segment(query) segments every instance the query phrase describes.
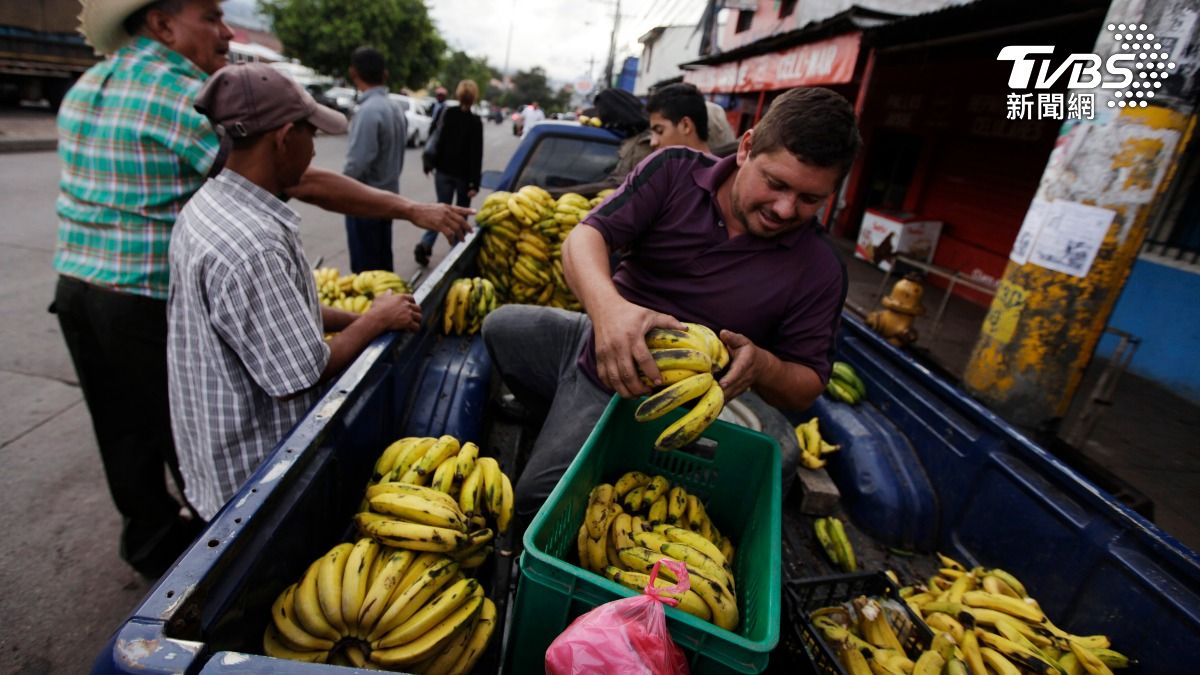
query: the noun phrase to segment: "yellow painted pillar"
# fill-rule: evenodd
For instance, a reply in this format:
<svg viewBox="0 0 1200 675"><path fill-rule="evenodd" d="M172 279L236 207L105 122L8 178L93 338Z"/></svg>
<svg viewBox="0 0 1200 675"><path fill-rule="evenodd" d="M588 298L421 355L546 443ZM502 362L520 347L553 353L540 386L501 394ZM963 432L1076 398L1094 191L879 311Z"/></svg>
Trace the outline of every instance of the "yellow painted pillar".
<svg viewBox="0 0 1200 675"><path fill-rule="evenodd" d="M1197 0L1148 3L1118 0L1111 5L1094 51L1106 63L1112 54L1142 54L1141 44L1150 44L1156 57L1118 63L1131 68L1138 87L1121 90L1094 88L1096 117L1064 124L964 374L963 383L969 392L1008 420L1022 426L1052 430L1065 414L1144 241L1151 217L1167 189L1196 124L1194 62L1200 13ZM1165 52L1171 67L1154 66ZM1057 67L1066 55L1054 54L1051 68Z"/></svg>

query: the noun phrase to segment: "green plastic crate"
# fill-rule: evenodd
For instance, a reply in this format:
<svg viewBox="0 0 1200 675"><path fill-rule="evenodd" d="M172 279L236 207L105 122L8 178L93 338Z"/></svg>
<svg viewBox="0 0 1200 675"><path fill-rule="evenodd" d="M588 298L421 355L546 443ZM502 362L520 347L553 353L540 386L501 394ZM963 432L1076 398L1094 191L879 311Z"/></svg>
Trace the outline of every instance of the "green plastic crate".
<svg viewBox="0 0 1200 675"><path fill-rule="evenodd" d="M675 642L687 652L692 673L760 673L767 667L771 650L778 644L781 594L781 465L779 444L769 436L718 420L697 443L685 450L661 452L652 447L661 431L685 412L681 409L649 423L635 422L634 411L638 403L614 397L587 441L524 535L524 551L520 560L522 575L512 615L506 671L510 673L544 672L544 654L553 640L574 618L605 602L634 595L633 591L574 564L576 539L591 489L598 483L613 482L630 469L662 475L702 499L711 518L723 534L732 538L737 548L734 564L740 621L736 631L727 631L674 608L666 608L669 629Z"/></svg>

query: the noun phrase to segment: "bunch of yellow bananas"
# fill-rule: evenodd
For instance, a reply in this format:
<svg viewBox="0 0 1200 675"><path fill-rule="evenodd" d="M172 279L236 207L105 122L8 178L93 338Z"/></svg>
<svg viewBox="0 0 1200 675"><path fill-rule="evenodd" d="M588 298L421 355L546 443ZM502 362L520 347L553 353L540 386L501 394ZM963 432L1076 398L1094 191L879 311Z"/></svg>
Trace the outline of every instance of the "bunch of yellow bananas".
<svg viewBox="0 0 1200 675"><path fill-rule="evenodd" d="M363 668L372 666L426 674L469 673L486 647L495 626L497 610L476 579L464 577L456 560L443 554L392 548L368 537L356 542L339 544L309 566L301 580L287 587L274 602L263 640L264 653L272 657Z"/></svg>
<svg viewBox="0 0 1200 675"><path fill-rule="evenodd" d="M983 672L984 667L1003 675L1029 671L1097 675L1111 673L1111 669L1127 668L1135 662L1127 656L1111 649L1111 642L1106 635L1073 635L1057 627L1044 613L1025 587L1014 575L997 568L976 567L970 570L950 557L938 553L943 568L924 585L901 588L901 596L926 623L934 634L958 648L952 654L944 648L943 661L962 661L969 671Z"/></svg>
<svg viewBox="0 0 1200 675"><path fill-rule="evenodd" d="M506 532L513 516L514 498L511 481L493 457L479 457L479 447L471 442L461 443L453 437L447 435L439 438L411 437L401 439L388 446L377 461L367 493L368 502L374 492L402 489L396 486L427 486L448 503L452 503L460 516L477 531L485 526L489 515L499 532ZM475 541L466 549L473 553L485 551L479 558L479 564L490 550L477 547ZM466 567L475 567L474 559L463 562ZM364 502L363 511L369 510L372 505Z"/></svg>
<svg viewBox="0 0 1200 675"><path fill-rule="evenodd" d="M328 267L324 267L313 270L314 280L318 290L318 295L320 303L327 306L333 306L335 302L345 297L345 288L339 283L340 273L336 268Z"/></svg>
<svg viewBox="0 0 1200 675"><path fill-rule="evenodd" d="M593 117L585 115L580 115L577 119L578 123L584 126L601 127L602 125L602 120L598 117Z"/></svg>
<svg viewBox="0 0 1200 675"><path fill-rule="evenodd" d="M826 394L835 399L853 405L857 404L866 397L866 388L864 383L853 368L848 363L841 361L834 361L832 375L826 387Z"/></svg>
<svg viewBox="0 0 1200 675"><path fill-rule="evenodd" d="M694 441L716 420L724 406L724 394L714 375L726 367L731 359L721 339L711 329L699 324L685 323L686 330L656 328L647 333L645 341L661 373L662 387L643 401L635 412L635 418L642 422L656 419L685 403L697 399L691 410L666 428L656 440L655 447L660 450L678 449ZM649 379L642 378L649 385Z"/></svg>
<svg viewBox="0 0 1200 675"><path fill-rule="evenodd" d="M827 461L822 456L840 450L842 446L829 443L822 438L819 431L819 418L813 417L808 422L795 426L795 436L801 452L800 461L806 468L815 470L823 467Z"/></svg>
<svg viewBox="0 0 1200 675"><path fill-rule="evenodd" d="M616 190L613 189L606 189L598 192L589 202L589 206L592 210L599 205L606 198Z"/></svg>
<svg viewBox="0 0 1200 675"><path fill-rule="evenodd" d="M380 270L368 270L353 276L351 284L355 293L371 298L389 291L398 294L407 294L412 292L411 286L402 278L390 271Z"/></svg>
<svg viewBox="0 0 1200 675"><path fill-rule="evenodd" d="M854 675L865 675L882 672L921 675L982 675L989 673L1016 675L1027 672L1101 675L1136 663L1127 656L1111 649L1110 640L1104 635L1077 636L1061 630L1048 619L1020 581L1004 570L979 567L969 570L953 559L938 553L943 568L924 585L901 588L900 596L930 629L935 638L927 648L915 643L911 632L903 630L908 620L887 602L858 597L848 605L821 608L811 614L812 622L837 654L845 671Z"/></svg>
<svg viewBox="0 0 1200 675"><path fill-rule="evenodd" d="M402 278L390 271L377 270L342 276L336 268L324 267L312 271L318 290L320 304L360 314L364 313L371 307L371 301L375 296L389 291L396 293L411 293L411 286Z"/></svg>
<svg viewBox="0 0 1200 675"><path fill-rule="evenodd" d="M501 301L581 310L581 306L567 286L561 262L561 245L575 225L582 221L591 208L589 200L576 193L566 193L556 201L545 190L528 184L514 193L499 191L488 195L476 217L483 236L478 262L482 275L493 284Z"/></svg>
<svg viewBox="0 0 1200 675"><path fill-rule="evenodd" d="M460 278L453 283L447 294L443 312L443 330L445 334L454 333L460 335L477 333L485 316L496 308L495 288L489 280L482 278Z"/></svg>
<svg viewBox="0 0 1200 675"><path fill-rule="evenodd" d="M831 561L845 572L854 572L857 568L856 558L851 544L846 534L844 526L841 520L835 517L819 518L814 521L814 532L821 546Z"/></svg>
<svg viewBox="0 0 1200 675"><path fill-rule="evenodd" d="M615 484L601 484L593 488L577 538L577 550L581 566L638 591L643 590L648 583L648 575L657 560L665 558L683 562L688 570L691 588L687 592L670 596L678 600L680 609L728 630L735 628L738 622L736 590L732 569L734 550L732 542L721 535L709 517L700 499L679 486L672 487L667 478L634 471L622 475ZM668 567L660 567L660 573L674 580ZM674 585L659 578L657 586Z"/></svg>

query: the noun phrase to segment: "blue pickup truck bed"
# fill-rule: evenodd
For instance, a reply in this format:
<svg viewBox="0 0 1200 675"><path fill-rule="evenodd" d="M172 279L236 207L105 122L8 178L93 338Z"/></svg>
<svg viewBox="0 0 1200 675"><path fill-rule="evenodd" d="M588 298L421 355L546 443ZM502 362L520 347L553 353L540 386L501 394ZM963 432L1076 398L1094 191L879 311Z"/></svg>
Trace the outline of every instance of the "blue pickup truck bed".
<svg viewBox="0 0 1200 675"><path fill-rule="evenodd" d="M1004 567L1023 580L1058 625L1077 634L1110 634L1114 647L1139 659L1138 671L1148 673L1194 673L1193 656L1200 653L1200 557L1121 504L948 383L846 315L839 343L839 357L851 363L868 384L869 401L855 409L822 400L814 409L826 436L849 444L829 465L857 536L869 535L886 547L929 553L936 548L972 564ZM256 655L272 600L310 561L348 533L347 526L378 451L402 435L452 433L466 439L487 438L490 365L478 341L439 336L429 320L421 334L382 336L345 372L212 523L207 531L121 625L96 663L96 672L325 672L331 667L284 663ZM450 254L416 292L426 317L437 317L450 282L473 271L478 244L473 237ZM789 570L820 569L813 561L784 560ZM504 596L509 589L498 583L491 592Z"/></svg>

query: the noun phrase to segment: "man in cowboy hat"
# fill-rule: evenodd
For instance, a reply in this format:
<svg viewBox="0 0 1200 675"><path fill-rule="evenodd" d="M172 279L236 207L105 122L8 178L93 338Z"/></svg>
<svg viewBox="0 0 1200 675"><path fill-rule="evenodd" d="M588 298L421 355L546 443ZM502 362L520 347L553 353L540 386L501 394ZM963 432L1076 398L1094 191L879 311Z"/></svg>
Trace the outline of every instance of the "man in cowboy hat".
<svg viewBox="0 0 1200 675"><path fill-rule="evenodd" d="M98 52L110 55L83 75L66 95L59 112L59 152L63 163L57 207L59 225L54 264L60 274L54 306L90 412L112 497L123 519L121 556L146 577L159 577L190 542L199 527L167 490L164 463L181 484L169 420L166 348L169 238L178 212L218 164L220 144L212 124L191 106L205 79L225 65L231 30L223 23L219 0L83 0L80 30ZM373 189L335 173L310 167L287 194L330 210L371 217L408 219L423 229L438 230L455 242L468 232L467 211L446 205L415 203L397 195Z"/></svg>
<svg viewBox="0 0 1200 675"><path fill-rule="evenodd" d="M422 312L411 295L377 294L369 310L361 315L321 306L299 236L299 215L276 196L298 183L312 159L314 132L345 133L347 121L340 113L320 105L298 85L268 65L255 63L227 66L216 73L200 91L195 107L234 140L226 167L196 193L181 212L172 233L168 348L171 418L187 499L203 518L211 519L321 394L318 385L331 380L378 335L389 330L418 330ZM322 338L325 331L340 331L327 344Z"/></svg>

